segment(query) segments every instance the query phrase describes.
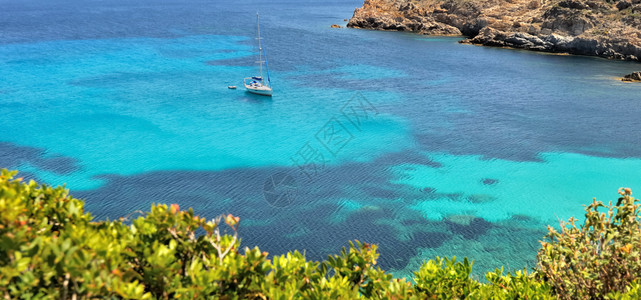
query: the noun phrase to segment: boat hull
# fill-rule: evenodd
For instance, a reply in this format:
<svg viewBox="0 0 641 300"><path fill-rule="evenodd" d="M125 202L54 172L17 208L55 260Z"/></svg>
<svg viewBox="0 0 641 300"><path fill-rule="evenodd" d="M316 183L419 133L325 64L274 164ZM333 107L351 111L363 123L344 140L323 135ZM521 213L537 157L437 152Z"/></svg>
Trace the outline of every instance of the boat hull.
<svg viewBox="0 0 641 300"><path fill-rule="evenodd" d="M273 92L271 87L260 84L256 85L248 84L244 81L244 85L245 87L247 92L253 93L259 95L268 96L272 96L272 92ZM245 81L247 80L246 78Z"/></svg>
<svg viewBox="0 0 641 300"><path fill-rule="evenodd" d="M259 95L268 96L272 97L272 91L271 89L267 90L260 90L248 88L247 91L248 92Z"/></svg>

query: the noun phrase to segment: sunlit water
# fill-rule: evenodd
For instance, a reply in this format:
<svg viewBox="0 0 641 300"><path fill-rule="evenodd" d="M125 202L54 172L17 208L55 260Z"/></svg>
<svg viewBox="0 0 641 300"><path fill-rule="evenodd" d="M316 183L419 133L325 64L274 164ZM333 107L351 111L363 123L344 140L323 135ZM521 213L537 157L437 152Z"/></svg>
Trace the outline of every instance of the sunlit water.
<svg viewBox="0 0 641 300"><path fill-rule="evenodd" d="M563 56L457 44L458 38L433 38L402 33L330 28L331 23L343 25L360 1L335 2L319 1L257 2L184 1L50 2L0 0L0 167L20 170L23 175L56 185L65 183L75 196L87 199L87 209L97 218L118 218L139 209L148 210L152 203L177 203L209 218L227 212L241 217L243 243L277 254L298 248L311 259L323 259L353 239L380 244L382 267L402 277L433 256L466 256L476 260L476 273L502 266L513 268L531 267L546 226L582 213L582 203L615 199L617 187L628 186L641 191L641 85L622 83L615 78L641 68L639 64L584 57ZM261 12L261 25L275 94L270 99L227 88L228 84L242 86L241 78L256 74L255 11Z"/></svg>

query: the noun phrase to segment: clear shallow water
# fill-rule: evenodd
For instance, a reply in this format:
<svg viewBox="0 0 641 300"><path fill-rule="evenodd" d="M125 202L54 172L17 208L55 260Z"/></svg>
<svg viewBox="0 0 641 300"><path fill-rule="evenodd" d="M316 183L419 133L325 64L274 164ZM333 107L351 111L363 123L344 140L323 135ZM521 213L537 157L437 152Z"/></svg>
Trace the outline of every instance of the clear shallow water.
<svg viewBox="0 0 641 300"><path fill-rule="evenodd" d="M20 170L29 176L53 184L66 184L76 196L87 199L87 209L98 218L115 218L157 203L177 203L210 218L228 212L242 217L242 242L278 254L294 249L305 250L309 258L320 260L353 239L381 244L381 266L405 277L423 261L437 255L466 256L476 260L477 272L505 265L515 269L531 265L546 225L582 214L582 206L593 199L612 200L621 185L641 190L641 85L619 83L615 77L640 69L638 64L585 57L561 56L457 44L457 38L433 38L401 33L329 28L331 24L343 24L359 1L342 2L298 1L269 3L126 1L118 2L49 3L0 1L2 26L0 42L0 166ZM275 94L272 100L226 88L254 72L254 12L259 9ZM275 174L289 174L296 183L271 189L265 182ZM273 207L263 190L273 194L295 193ZM358 100L368 107L367 114L348 114ZM316 169L300 169L296 164L313 156ZM340 132L328 135L330 127Z"/></svg>

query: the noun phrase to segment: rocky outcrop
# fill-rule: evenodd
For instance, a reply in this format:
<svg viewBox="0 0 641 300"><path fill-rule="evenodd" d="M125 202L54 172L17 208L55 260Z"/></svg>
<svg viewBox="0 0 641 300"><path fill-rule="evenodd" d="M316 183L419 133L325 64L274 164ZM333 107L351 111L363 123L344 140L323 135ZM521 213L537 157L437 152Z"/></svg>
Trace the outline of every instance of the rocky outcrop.
<svg viewBox="0 0 641 300"><path fill-rule="evenodd" d="M507 47L552 52L560 52L639 61L641 57L641 0L621 0L617 2L608 2L603 0L404 0L366 0L361 8L357 8L348 23L347 27L383 30L408 31L430 35L461 35L469 37L461 42L481 45Z"/></svg>
<svg viewBox="0 0 641 300"><path fill-rule="evenodd" d="M641 72L633 72L633 73L626 75L622 78L622 81L633 82L640 82L641 80Z"/></svg>
<svg viewBox="0 0 641 300"><path fill-rule="evenodd" d="M437 35L462 35L461 31L457 28L442 22L435 21L437 20L428 15L428 10L418 9L412 1L400 6L389 5L377 5L380 4L372 1L368 2L366 0L366 4L370 4L374 7L364 7L355 11L354 17L350 19L347 26L357 28L365 28L383 30L410 31L424 34ZM408 12L408 15L402 15L401 12Z"/></svg>

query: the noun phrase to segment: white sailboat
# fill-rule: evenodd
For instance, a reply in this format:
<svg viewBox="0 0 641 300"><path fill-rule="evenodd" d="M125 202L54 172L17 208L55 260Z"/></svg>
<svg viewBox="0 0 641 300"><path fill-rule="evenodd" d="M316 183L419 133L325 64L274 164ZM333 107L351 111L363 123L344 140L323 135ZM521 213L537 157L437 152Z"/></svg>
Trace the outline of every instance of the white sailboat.
<svg viewBox="0 0 641 300"><path fill-rule="evenodd" d="M246 89L249 92L260 95L271 96L273 91L271 85L266 57L263 50L262 45L260 33L259 18L257 13L257 28L258 36L259 58L260 59L256 62L260 64L260 76L255 76L244 78L243 82ZM267 79L265 82L263 75L263 66L264 64L267 75Z"/></svg>

